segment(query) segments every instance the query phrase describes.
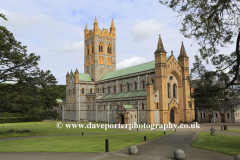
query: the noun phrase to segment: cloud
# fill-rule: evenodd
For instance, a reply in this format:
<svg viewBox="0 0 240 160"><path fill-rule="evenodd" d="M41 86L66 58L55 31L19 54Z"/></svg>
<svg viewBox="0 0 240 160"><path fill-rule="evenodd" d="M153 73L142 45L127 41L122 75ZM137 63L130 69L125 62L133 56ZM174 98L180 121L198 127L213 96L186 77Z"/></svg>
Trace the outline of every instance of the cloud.
<svg viewBox="0 0 240 160"><path fill-rule="evenodd" d="M62 49L61 48L61 52L83 52L84 50L84 41L81 41L74 43L70 45L64 45Z"/></svg>
<svg viewBox="0 0 240 160"><path fill-rule="evenodd" d="M136 41L145 39L151 36L158 31L163 27L163 25L159 23L155 20L153 19L148 20L140 21L133 25L132 29L131 27L131 32L133 36Z"/></svg>
<svg viewBox="0 0 240 160"><path fill-rule="evenodd" d="M133 57L129 59L125 59L125 60L118 63L117 64L117 70L128 67L144 63L145 62L146 62L145 58L143 57Z"/></svg>

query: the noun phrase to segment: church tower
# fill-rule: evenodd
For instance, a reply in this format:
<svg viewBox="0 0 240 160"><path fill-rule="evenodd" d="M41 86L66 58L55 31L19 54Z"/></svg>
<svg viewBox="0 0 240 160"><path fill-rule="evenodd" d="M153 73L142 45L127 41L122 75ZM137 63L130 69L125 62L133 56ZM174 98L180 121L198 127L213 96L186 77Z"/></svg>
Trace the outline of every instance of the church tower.
<svg viewBox="0 0 240 160"><path fill-rule="evenodd" d="M159 37L157 49L154 54L155 54L155 69L156 87L156 91L159 91L159 111L160 123L164 123L168 122L168 116L167 118L168 112L167 114L168 107L167 88L167 53L164 48L160 34Z"/></svg>
<svg viewBox="0 0 240 160"><path fill-rule="evenodd" d="M98 26L98 23L96 17L93 26L93 30L88 30L87 25L87 23L85 27L84 34L84 73L90 74L92 76L93 80L93 81L97 81L105 74L116 70L116 29L114 25L113 18L112 20L110 28L110 32L106 29L100 30Z"/></svg>

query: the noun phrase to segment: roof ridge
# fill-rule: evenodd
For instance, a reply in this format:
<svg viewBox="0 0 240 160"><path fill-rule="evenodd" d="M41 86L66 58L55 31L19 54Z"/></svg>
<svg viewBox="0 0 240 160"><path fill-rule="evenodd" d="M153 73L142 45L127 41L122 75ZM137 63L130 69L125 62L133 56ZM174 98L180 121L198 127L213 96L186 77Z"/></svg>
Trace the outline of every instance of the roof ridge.
<svg viewBox="0 0 240 160"><path fill-rule="evenodd" d="M124 68L117 70L115 71L117 71L129 68L141 65L152 62L155 62L155 60L153 61L151 61L139 64L132 66ZM113 72L114 72L114 71L113 70ZM110 72L109 71L109 73L110 73ZM107 74L107 73L106 72L106 74Z"/></svg>

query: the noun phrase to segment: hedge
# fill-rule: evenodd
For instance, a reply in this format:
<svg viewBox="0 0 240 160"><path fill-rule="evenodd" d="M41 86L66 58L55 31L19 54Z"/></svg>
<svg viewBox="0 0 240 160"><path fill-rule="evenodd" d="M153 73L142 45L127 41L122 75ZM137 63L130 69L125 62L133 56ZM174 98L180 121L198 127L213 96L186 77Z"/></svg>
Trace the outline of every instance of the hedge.
<svg viewBox="0 0 240 160"><path fill-rule="evenodd" d="M30 122L41 121L39 118L35 117L22 117L16 118L18 117L5 118L1 117L0 119L0 123L11 123L26 122Z"/></svg>

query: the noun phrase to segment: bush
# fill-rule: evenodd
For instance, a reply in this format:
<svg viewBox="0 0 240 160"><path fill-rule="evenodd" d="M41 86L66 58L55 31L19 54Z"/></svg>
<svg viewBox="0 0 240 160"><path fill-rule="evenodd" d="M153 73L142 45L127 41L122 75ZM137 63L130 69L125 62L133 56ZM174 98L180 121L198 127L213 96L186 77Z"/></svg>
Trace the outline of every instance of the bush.
<svg viewBox="0 0 240 160"><path fill-rule="evenodd" d="M183 123L181 120L180 123Z"/></svg>
<svg viewBox="0 0 240 160"><path fill-rule="evenodd" d="M16 133L23 133L25 131L22 129L18 129L17 128Z"/></svg>
<svg viewBox="0 0 240 160"><path fill-rule="evenodd" d="M5 133L10 133L15 132L14 129L10 129Z"/></svg>
<svg viewBox="0 0 240 160"><path fill-rule="evenodd" d="M25 133L26 132L31 132L31 130L26 128L27 129L23 129Z"/></svg>

